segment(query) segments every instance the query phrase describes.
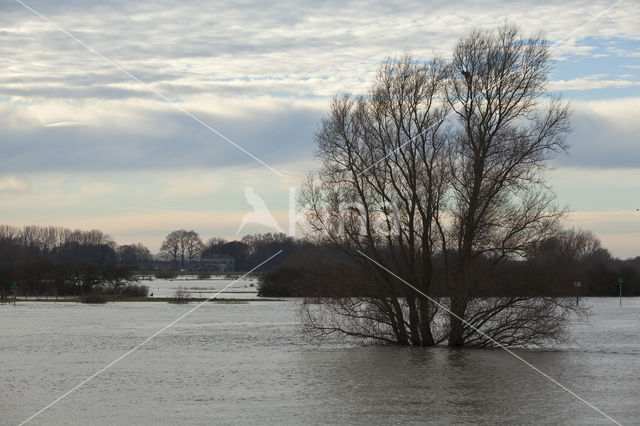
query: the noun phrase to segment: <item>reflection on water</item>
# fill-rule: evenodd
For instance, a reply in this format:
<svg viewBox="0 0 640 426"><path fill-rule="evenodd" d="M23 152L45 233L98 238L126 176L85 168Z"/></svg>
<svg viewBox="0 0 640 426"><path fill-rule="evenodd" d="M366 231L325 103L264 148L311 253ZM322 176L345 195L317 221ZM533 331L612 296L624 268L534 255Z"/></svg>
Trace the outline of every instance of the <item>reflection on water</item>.
<svg viewBox="0 0 640 426"><path fill-rule="evenodd" d="M298 331L295 302L255 302L239 305L207 304L35 419L32 424L302 424L437 424L458 423L513 424L562 424L607 423L606 419L505 352L498 350L458 350L368 346L335 340L316 345L309 342ZM180 306L161 303L119 303L97 306L68 303L30 303L17 306L0 306L0 353L3 367L0 371L0 424L17 424L195 305ZM613 299L594 299L592 320L572 325L573 341L553 352L519 352L520 355L626 425L640 422L640 341L638 334L640 299L628 299L621 309Z"/></svg>

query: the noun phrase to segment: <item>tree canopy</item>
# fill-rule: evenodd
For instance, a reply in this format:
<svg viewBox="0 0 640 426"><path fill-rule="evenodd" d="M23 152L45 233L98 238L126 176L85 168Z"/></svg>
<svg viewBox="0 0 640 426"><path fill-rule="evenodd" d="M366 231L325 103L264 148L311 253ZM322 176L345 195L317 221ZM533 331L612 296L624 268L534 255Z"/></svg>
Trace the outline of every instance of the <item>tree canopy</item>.
<svg viewBox="0 0 640 426"><path fill-rule="evenodd" d="M370 272L372 296L361 298L326 299L324 304L310 306L304 317L310 329L323 333L340 332L403 344L432 345L446 340L450 346L491 345L494 337L511 344L536 343L560 336L565 319L572 305L555 298L479 298L495 280L495 270L505 261L528 257L540 243L558 234L563 213L554 203L554 195L545 185L544 172L549 160L567 149L565 137L569 130L570 106L546 91L551 64L548 43L541 36L525 37L515 26L503 26L494 31L473 31L459 41L450 60L416 58L408 55L383 62L371 90L365 95L342 94L335 96L316 136L317 154L323 168L306 182L300 202L307 206L306 223L310 238L343 250ZM479 338L473 329L480 325L489 333L489 339ZM445 304L449 315L446 323L436 315ZM445 299L440 300L435 288L445 288ZM515 330L506 323L519 324ZM413 285L407 286L398 277Z"/></svg>

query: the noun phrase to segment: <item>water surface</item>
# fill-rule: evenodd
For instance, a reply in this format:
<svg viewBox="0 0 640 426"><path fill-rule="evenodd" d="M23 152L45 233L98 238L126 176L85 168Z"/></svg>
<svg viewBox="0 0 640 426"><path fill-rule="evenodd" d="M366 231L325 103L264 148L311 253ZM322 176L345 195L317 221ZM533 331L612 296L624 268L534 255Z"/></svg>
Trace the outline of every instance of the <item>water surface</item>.
<svg viewBox="0 0 640 426"><path fill-rule="evenodd" d="M201 298L207 298L214 297L220 299L224 298L243 299L249 299L257 297L257 291L258 281L256 277L251 277L213 276L208 279L200 279L190 276L180 276L175 279L154 279L150 281L142 280L138 284L149 286L149 293L156 297L169 297L173 296L177 289L181 288L189 292L192 297Z"/></svg>
<svg viewBox="0 0 640 426"><path fill-rule="evenodd" d="M507 424L607 424L611 422L502 350L456 350L369 346L336 340L317 345L307 341L299 331L295 301L230 304L206 304L29 423L54 425L171 424L441 424L458 423ZM0 424L18 424L196 305L172 305L164 303L114 303L98 306L69 303L32 302L0 307ZM624 300L624 306L619 309L617 299L590 299L594 311L589 322L575 322L570 329L575 341L549 352L518 352L521 356L624 424L640 424L640 298Z"/></svg>

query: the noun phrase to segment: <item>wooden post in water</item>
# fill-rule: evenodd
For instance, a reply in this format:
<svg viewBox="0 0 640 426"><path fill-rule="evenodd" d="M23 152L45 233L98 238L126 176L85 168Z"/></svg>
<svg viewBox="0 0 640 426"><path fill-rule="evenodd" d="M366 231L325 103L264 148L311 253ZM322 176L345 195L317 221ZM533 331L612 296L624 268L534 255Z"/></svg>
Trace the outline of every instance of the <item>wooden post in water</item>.
<svg viewBox="0 0 640 426"><path fill-rule="evenodd" d="M14 298L14 306L16 305L17 291L17 285L15 281L12 283L12 287Z"/></svg>
<svg viewBox="0 0 640 426"><path fill-rule="evenodd" d="M579 295L578 290L581 286L581 282L579 281L575 281L574 283L576 299L576 306L580 305L579 304Z"/></svg>
<svg viewBox="0 0 640 426"><path fill-rule="evenodd" d="M620 308L622 305L622 290L623 278L621 277L620 276L618 280L619 288L619 302Z"/></svg>

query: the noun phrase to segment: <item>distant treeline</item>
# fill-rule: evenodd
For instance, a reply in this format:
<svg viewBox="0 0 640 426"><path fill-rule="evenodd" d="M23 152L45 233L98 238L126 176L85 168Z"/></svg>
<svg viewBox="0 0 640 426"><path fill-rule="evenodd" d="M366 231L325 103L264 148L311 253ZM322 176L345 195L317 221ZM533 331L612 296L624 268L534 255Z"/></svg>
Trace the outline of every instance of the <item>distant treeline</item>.
<svg viewBox="0 0 640 426"><path fill-rule="evenodd" d="M35 226L15 227L0 225L0 300L11 294L14 282L19 296L55 296L82 295L108 292L125 295L140 295L142 286L133 287L135 272L152 271L158 263L177 271L185 267L185 260L197 260L214 255L230 255L236 259L236 271L249 271L279 251L290 254L310 245L304 241L296 240L281 233L275 234L270 233L245 236L241 241L229 241L219 238L212 238L204 245L196 232L181 230L170 233L165 240L164 249L157 256L153 256L147 247L141 244L119 245L107 234L99 230L74 230L50 226ZM281 254L259 269L265 271L278 266L285 256Z"/></svg>
<svg viewBox="0 0 640 426"><path fill-rule="evenodd" d="M290 237L283 233L270 233L247 235L240 240L230 240L214 237L203 243L198 233L193 230L180 229L171 232L165 237L156 260L165 262L164 267L177 271L192 271L194 267L201 270L199 263L214 256L230 256L235 259L235 272L246 272L253 269L282 250L282 255L276 256L267 263L259 268L260 271L270 270L279 265L286 255L293 253L303 248L311 246L307 241Z"/></svg>
<svg viewBox="0 0 640 426"><path fill-rule="evenodd" d="M213 255L228 255L235 258L236 266L236 271L249 271L275 254L282 250L281 254L277 256L260 268L260 271L272 270L282 263L284 259L300 251L313 247L311 243L305 240L292 238L283 233L264 233L244 236L240 241L230 241L220 238L211 238L204 247L202 254L203 258Z"/></svg>
<svg viewBox="0 0 640 426"><path fill-rule="evenodd" d="M119 294L132 283L132 266L151 257L149 251L141 245L131 246L117 246L111 237L98 230L83 231L54 227L28 226L21 228L0 226L0 298L5 298L12 290L13 284L17 286L17 295L40 295L55 296L91 294L98 286L104 291L107 287Z"/></svg>
<svg viewBox="0 0 640 426"><path fill-rule="evenodd" d="M56 227L28 226L20 228L0 225L0 299L10 295L13 282L18 286L18 295L80 295L107 290L124 295L135 280L134 273L140 270L148 270L155 259L170 260L161 253L155 258L143 244L119 245L108 235L98 230L82 231ZM529 295L586 296L616 296L618 292L618 279L623 278L623 296L640 296L640 257L624 260L613 258L610 254L591 233L571 231L558 238L549 239L535 247L526 259L514 259L503 262L488 278L480 263L478 274L482 274L485 287L481 294L488 296L523 294ZM215 237L201 244L196 257L204 258L214 255L228 255L236 258L236 271L249 271L282 249L281 254L259 269L261 274L260 294L266 296L326 296L365 295L371 291L365 271L350 255L347 247L340 251L287 236L281 233L247 235L239 241L230 241ZM445 277L434 283L435 294L447 295L447 282ZM438 268L438 256L433 267ZM576 289L575 282L580 282L580 287ZM486 263L494 261L487 257Z"/></svg>
<svg viewBox="0 0 640 426"><path fill-rule="evenodd" d="M617 296L619 291L618 280L623 279L622 296L640 296L640 257L624 260L613 258L607 250L601 247L599 240L589 232L571 230L566 232L560 237L546 240L533 249L527 258L502 261L496 269L488 267L495 259L485 258L486 268L479 261L475 266L477 275L482 277L482 287L478 289L478 295L486 297L529 296ZM371 278L366 270L348 255L349 251L346 247L341 251L326 247L320 247L307 244L293 252L287 253L279 266L261 275L259 295L274 297L303 297L380 296L371 293L373 287L368 282ZM433 294L440 297L448 295L447 275L433 273L440 278L434 282ZM443 256L434 256L434 271L444 271Z"/></svg>

